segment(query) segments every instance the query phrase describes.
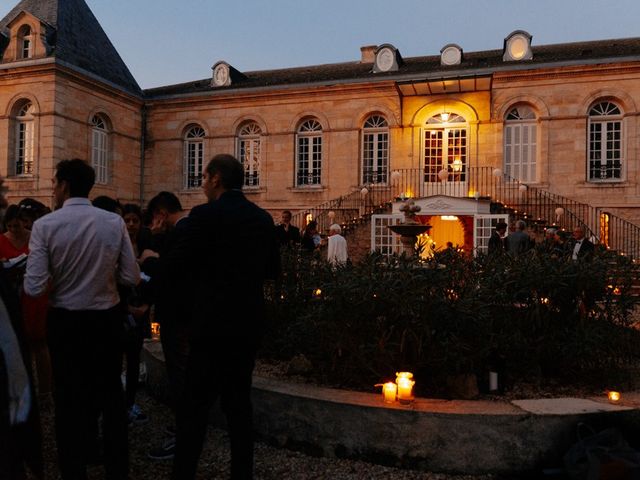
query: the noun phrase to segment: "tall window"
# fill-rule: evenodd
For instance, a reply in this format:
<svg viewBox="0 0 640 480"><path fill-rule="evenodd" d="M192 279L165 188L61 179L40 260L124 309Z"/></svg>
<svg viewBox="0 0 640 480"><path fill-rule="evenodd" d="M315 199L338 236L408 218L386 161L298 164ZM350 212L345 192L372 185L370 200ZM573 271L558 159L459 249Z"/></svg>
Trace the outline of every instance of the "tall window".
<svg viewBox="0 0 640 480"><path fill-rule="evenodd" d="M536 117L534 112L529 106L519 106L510 110L505 117L504 138L504 172L511 177L524 182L533 182L537 181L536 161L537 151L536 143L537 141L537 132Z"/></svg>
<svg viewBox="0 0 640 480"><path fill-rule="evenodd" d="M100 115L94 115L92 119L92 147L91 162L95 171L97 184L107 184L109 181L109 154L108 131L106 119Z"/></svg>
<svg viewBox="0 0 640 480"><path fill-rule="evenodd" d="M238 133L237 146L237 155L244 168L244 186L250 188L256 188L260 186L261 146L261 137L262 131L259 125L254 122L250 122L241 127Z"/></svg>
<svg viewBox="0 0 640 480"><path fill-rule="evenodd" d="M199 126L193 125L187 128L184 138L184 188L189 189L198 188L201 184L203 171L204 143L205 131Z"/></svg>
<svg viewBox="0 0 640 480"><path fill-rule="evenodd" d="M384 117L377 115L371 115L365 122L362 135L362 184L386 184L388 179L389 158L389 136L388 123Z"/></svg>
<svg viewBox="0 0 640 480"><path fill-rule="evenodd" d="M17 37L18 57L20 59L29 59L32 55L31 28L27 25L24 25L19 29Z"/></svg>
<svg viewBox="0 0 640 480"><path fill-rule="evenodd" d="M16 114L15 119L14 170L14 175L33 175L34 163L34 108L32 102L25 102L19 109Z"/></svg>
<svg viewBox="0 0 640 480"><path fill-rule="evenodd" d="M296 186L321 185L322 149L322 126L316 119L309 119L302 123L298 129L297 136L296 175Z"/></svg>
<svg viewBox="0 0 640 480"><path fill-rule="evenodd" d="M445 112L434 116L428 120L424 133L424 182L437 182L442 180L438 174L444 169L447 173L445 180L461 182L466 180L467 164L467 129L466 120L458 114Z"/></svg>
<svg viewBox="0 0 640 480"><path fill-rule="evenodd" d="M594 105L589 112L589 135L588 158L588 180L594 182L621 181L623 176L623 164L622 113L619 107L611 102L606 101Z"/></svg>

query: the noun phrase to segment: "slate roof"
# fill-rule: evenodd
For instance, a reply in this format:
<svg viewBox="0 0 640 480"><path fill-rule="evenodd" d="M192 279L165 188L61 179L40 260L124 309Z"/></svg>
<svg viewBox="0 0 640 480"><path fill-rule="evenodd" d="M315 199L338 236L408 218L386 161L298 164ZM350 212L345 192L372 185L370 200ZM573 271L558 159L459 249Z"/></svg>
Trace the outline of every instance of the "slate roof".
<svg viewBox="0 0 640 480"><path fill-rule="evenodd" d="M71 65L87 71L122 88L128 92L140 96L141 89L84 0L21 0L0 22L0 31L5 37L8 35L7 26L20 12L25 11L36 17L50 26L47 40L53 47L50 55ZM3 41L0 36L0 49Z"/></svg>
<svg viewBox="0 0 640 480"><path fill-rule="evenodd" d="M334 82L347 82L412 79L441 78L481 75L488 75L494 72L538 68L543 65L560 65L596 63L600 61L607 63L618 60L627 60L640 61L640 38L629 38L537 46L533 46L533 60L517 62L503 62L503 49L464 53L461 65L449 66L441 66L439 55L405 58L398 71L372 74L372 64L363 64L359 62L351 62L261 71L243 72L244 78L236 78L230 87L210 87L211 77L191 82L145 90L145 96L149 98L217 91L254 88L279 87L311 83L330 84Z"/></svg>

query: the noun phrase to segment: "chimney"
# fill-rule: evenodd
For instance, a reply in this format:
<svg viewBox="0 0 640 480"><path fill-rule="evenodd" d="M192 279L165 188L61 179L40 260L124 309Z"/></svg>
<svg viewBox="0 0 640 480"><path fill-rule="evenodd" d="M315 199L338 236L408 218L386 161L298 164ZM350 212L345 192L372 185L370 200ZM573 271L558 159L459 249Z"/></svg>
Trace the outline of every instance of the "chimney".
<svg viewBox="0 0 640 480"><path fill-rule="evenodd" d="M361 53L361 63L366 64L370 63L374 63L375 59L375 52L378 48L377 45L369 45L360 47Z"/></svg>

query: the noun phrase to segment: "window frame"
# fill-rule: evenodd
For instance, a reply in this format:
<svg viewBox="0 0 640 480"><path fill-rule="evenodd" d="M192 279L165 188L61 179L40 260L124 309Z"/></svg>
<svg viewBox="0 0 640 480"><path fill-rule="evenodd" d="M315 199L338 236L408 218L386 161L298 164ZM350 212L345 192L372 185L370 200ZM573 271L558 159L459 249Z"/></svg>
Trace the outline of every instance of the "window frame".
<svg viewBox="0 0 640 480"><path fill-rule="evenodd" d="M301 122L296 132L295 169L295 187L302 188L322 187L322 165L323 129L321 123L315 118L308 118Z"/></svg>
<svg viewBox="0 0 640 480"><path fill-rule="evenodd" d="M538 125L536 111L530 105L515 105L508 110L504 118L503 133L503 172L512 178L527 183L538 183L538 177ZM522 174L526 167L526 175Z"/></svg>
<svg viewBox="0 0 640 480"><path fill-rule="evenodd" d="M260 182L262 163L262 129L258 123L254 121L250 121L243 124L238 131L236 141L236 149L237 157L243 166L244 178L244 188L251 189L257 189L261 187ZM247 161L247 156L249 156L250 161Z"/></svg>
<svg viewBox="0 0 640 480"><path fill-rule="evenodd" d="M92 126L91 131L91 164L95 172L95 183L101 185L107 185L111 182L110 155L110 131L108 119L102 114L94 114L91 121Z"/></svg>
<svg viewBox="0 0 640 480"><path fill-rule="evenodd" d="M618 103L612 100L603 99L593 103L588 112L587 130L586 179L588 183L597 184L604 184L624 182L626 178L626 160L624 111ZM602 166L602 158L607 156L609 151L617 152L619 156L610 160L605 158L605 164L613 164L609 166ZM614 175L617 170L619 177L612 176L602 177L603 172L609 171ZM619 134L612 140L607 139L608 133ZM608 144L611 142L617 144L617 148L609 149ZM600 171L600 178L595 177L595 171ZM594 150L594 144L600 144L598 150ZM599 140L593 139L597 132ZM614 166L617 159L619 166ZM601 131L595 132L597 126ZM593 158L598 154L600 158ZM595 164L600 164L599 169Z"/></svg>
<svg viewBox="0 0 640 480"><path fill-rule="evenodd" d="M204 128L197 124L193 124L185 128L183 139L183 189L188 190L194 190L201 187L204 168L204 142L206 135Z"/></svg>
<svg viewBox="0 0 640 480"><path fill-rule="evenodd" d="M389 157L390 145L389 126L388 122L384 116L379 114L372 114L368 116L363 125L361 133L361 185L388 185L389 179Z"/></svg>
<svg viewBox="0 0 640 480"><path fill-rule="evenodd" d="M35 162L34 156L35 152L34 144L35 140L35 129L34 112L35 108L32 101L28 100L22 102L21 106L17 109L14 118L14 139L11 171L15 177L29 177L34 174Z"/></svg>
<svg viewBox="0 0 640 480"><path fill-rule="evenodd" d="M16 50L17 48L16 56L18 60L33 58L33 45L32 36L33 30L30 25L26 24L20 27L18 31Z"/></svg>
<svg viewBox="0 0 640 480"><path fill-rule="evenodd" d="M448 174L446 182L466 182L469 167L470 134L468 121L461 115L454 112L445 112L431 116L425 123L422 132L422 140L421 159L423 171L423 182L427 184L436 184L442 181L438 173L446 167ZM454 167L457 156L461 156L459 169ZM435 143L431 140L434 135L435 137ZM431 161L439 158L439 162ZM429 133L430 138L426 139ZM429 149L429 155L426 154Z"/></svg>

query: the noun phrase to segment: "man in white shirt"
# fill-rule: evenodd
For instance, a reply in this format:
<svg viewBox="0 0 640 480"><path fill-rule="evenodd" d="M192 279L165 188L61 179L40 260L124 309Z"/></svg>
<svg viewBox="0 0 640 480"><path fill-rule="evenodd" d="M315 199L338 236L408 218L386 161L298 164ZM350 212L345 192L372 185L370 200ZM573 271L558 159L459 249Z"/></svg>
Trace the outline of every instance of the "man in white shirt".
<svg viewBox="0 0 640 480"><path fill-rule="evenodd" d="M335 266L346 263L348 258L346 239L341 234L341 227L337 224L333 224L329 227L328 248L328 254L327 258L330 263Z"/></svg>
<svg viewBox="0 0 640 480"><path fill-rule="evenodd" d="M35 221L31 234L24 288L27 295L38 296L48 291L51 309L48 316L47 337L53 369L57 443L59 466L63 479L86 478L87 447L91 442L89 427L95 420L96 411L103 414L104 461L107 479L126 479L128 474L127 422L125 402L120 377L122 353L121 346L123 315L119 308L117 285L134 286L139 282L140 273L124 221L116 214L93 207L87 198L96 179L93 168L81 160L75 159L58 162L53 183L54 202L57 210Z"/></svg>

